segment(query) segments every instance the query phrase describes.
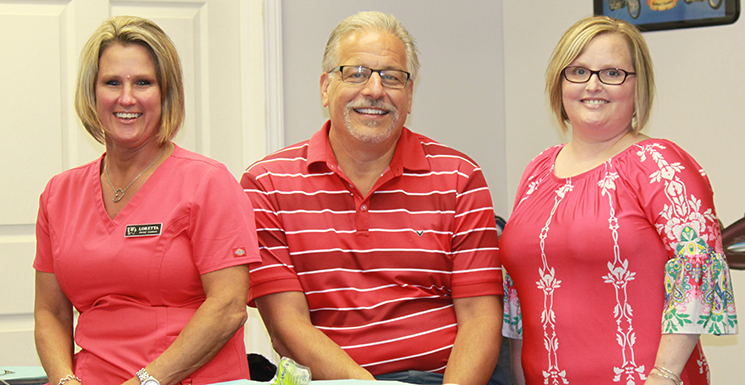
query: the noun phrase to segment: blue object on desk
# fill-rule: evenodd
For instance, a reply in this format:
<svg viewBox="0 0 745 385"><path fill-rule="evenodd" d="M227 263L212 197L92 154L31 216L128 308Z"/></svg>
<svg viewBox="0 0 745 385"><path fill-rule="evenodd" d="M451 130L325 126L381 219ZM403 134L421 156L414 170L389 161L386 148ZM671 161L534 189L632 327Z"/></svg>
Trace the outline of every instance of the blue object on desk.
<svg viewBox="0 0 745 385"><path fill-rule="evenodd" d="M15 385L39 385L47 383L47 377L42 367L38 366L0 366L0 380L1 380L8 384Z"/></svg>

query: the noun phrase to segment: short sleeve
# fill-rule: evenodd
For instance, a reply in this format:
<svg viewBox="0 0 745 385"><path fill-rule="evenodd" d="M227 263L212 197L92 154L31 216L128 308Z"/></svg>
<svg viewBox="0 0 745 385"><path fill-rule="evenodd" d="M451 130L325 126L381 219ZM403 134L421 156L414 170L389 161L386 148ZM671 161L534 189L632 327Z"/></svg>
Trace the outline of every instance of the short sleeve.
<svg viewBox="0 0 745 385"><path fill-rule="evenodd" d="M251 202L254 210L261 262L250 267L251 285L249 292L249 305L254 306L254 300L265 295L289 291L303 291L301 284L293 267L285 232L278 213L277 200L271 197L271 178L265 174L260 179L250 171L255 169L250 168L242 176L241 182L244 192Z"/></svg>
<svg viewBox="0 0 745 385"><path fill-rule="evenodd" d="M713 195L708 178L696 161L673 143L661 141L640 145L637 154L644 165L647 187L642 188L642 207L645 207L663 242L670 258L665 267L665 287L666 295L662 326L663 333L700 334L737 334L738 326L730 274L721 243L721 232L713 203Z"/></svg>
<svg viewBox="0 0 745 385"><path fill-rule="evenodd" d="M485 295L502 295L502 282L501 264L499 258L498 234L495 221L495 216L489 191L480 168L475 168L468 178L460 179L466 181L459 190L456 199L456 212L454 220L454 233L451 247L454 261L453 266L452 291L453 298L461 298Z"/></svg>
<svg viewBox="0 0 745 385"><path fill-rule="evenodd" d="M50 181L44 191L41 195L39 201L39 206L36 225L36 254L33 266L37 271L50 273L54 273L52 246L46 203L52 181Z"/></svg>
<svg viewBox="0 0 745 385"><path fill-rule="evenodd" d="M195 263L201 275L207 273L232 266L259 262L258 244L256 236L255 226L251 204L235 179L222 164L200 176L200 185L197 190L190 216L189 230L194 254Z"/></svg>

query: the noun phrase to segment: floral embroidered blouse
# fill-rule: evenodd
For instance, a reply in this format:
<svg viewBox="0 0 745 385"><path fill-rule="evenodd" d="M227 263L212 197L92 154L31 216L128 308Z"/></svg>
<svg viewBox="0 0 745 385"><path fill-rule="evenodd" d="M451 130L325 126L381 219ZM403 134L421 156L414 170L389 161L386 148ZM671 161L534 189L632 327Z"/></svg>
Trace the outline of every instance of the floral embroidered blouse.
<svg viewBox="0 0 745 385"><path fill-rule="evenodd" d="M523 339L523 367L528 384L642 384L653 367L661 333L701 334L735 334L738 328L731 280L722 247L720 229L713 205L713 194L707 176L694 159L674 143L660 139L649 139L633 145L596 168L571 178L557 178L553 172L555 158L564 145L554 146L539 154L527 167L518 189L515 207L501 238L501 258L508 275L505 280L505 316L503 334L510 338ZM681 377L686 384L708 384L708 368L699 344Z"/></svg>

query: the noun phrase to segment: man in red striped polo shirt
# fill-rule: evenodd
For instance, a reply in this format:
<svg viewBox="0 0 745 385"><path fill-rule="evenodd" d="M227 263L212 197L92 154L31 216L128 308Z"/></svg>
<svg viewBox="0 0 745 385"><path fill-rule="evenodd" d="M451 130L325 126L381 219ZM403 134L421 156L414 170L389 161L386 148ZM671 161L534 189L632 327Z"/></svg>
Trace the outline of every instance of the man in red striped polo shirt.
<svg viewBox="0 0 745 385"><path fill-rule="evenodd" d="M413 84L419 64L414 40L395 17L377 12L361 12L342 21L331 34L324 54L321 81L321 99L331 118L310 140L285 148L249 166L241 182L254 207L263 263L251 266L250 302L258 308L277 352L311 368L313 379L389 379L417 383L488 384L495 368L501 342L502 306L502 278L498 252L498 238L489 191L479 166L464 154L408 130L403 124L411 111Z"/></svg>

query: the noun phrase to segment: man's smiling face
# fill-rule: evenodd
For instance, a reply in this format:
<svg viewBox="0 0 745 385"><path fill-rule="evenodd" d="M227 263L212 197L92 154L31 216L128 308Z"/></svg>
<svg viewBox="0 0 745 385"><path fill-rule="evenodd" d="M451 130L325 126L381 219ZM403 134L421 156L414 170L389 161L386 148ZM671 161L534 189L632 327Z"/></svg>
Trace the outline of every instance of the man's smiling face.
<svg viewBox="0 0 745 385"><path fill-rule="evenodd" d="M331 120L331 129L341 136L349 136L361 142L378 143L391 140L395 143L411 110L413 82L409 81L403 89L384 88L378 73L373 73L365 85L348 84L341 80L341 73L336 72L332 74L323 74L321 80L321 89L323 105L328 107ZM340 41L338 48L339 65L352 66L362 66L374 69L386 69L407 70L405 46L399 39L389 33L375 30L363 30L349 35Z"/></svg>

